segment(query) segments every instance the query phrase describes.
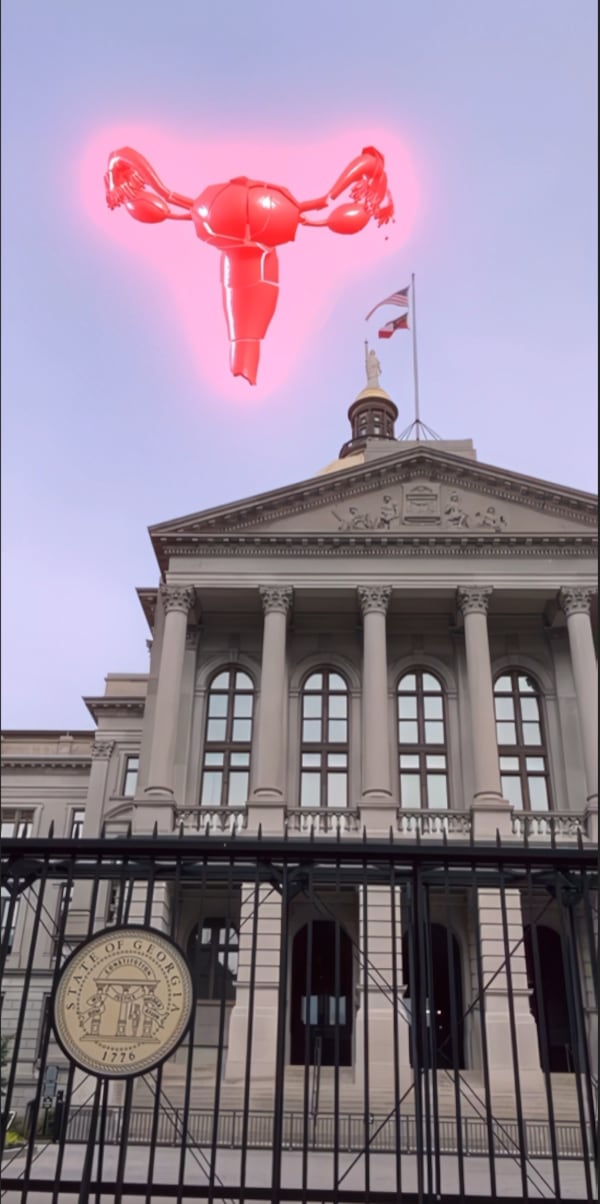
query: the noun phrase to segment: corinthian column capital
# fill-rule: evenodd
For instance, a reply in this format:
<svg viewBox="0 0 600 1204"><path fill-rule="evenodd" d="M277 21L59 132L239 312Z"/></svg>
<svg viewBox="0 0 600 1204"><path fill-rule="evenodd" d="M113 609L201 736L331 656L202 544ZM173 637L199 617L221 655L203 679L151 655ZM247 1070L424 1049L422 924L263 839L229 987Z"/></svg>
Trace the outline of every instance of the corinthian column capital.
<svg viewBox="0 0 600 1204"><path fill-rule="evenodd" d="M558 596L558 601L560 606L567 618L577 613L590 614L591 602L595 591L591 588L566 586L560 589Z"/></svg>
<svg viewBox="0 0 600 1204"><path fill-rule="evenodd" d="M361 612L363 616L373 612L386 614L391 596L392 592L392 586L358 586L357 591Z"/></svg>
<svg viewBox="0 0 600 1204"><path fill-rule="evenodd" d="M489 586L459 586L457 590L457 602L463 616L472 613L487 614L489 601L491 595L493 591L493 587Z"/></svg>
<svg viewBox="0 0 600 1204"><path fill-rule="evenodd" d="M162 599L165 613L172 611L178 611L187 615L193 607L195 600L195 588L188 586L179 586L163 585L159 588Z"/></svg>
<svg viewBox="0 0 600 1204"><path fill-rule="evenodd" d="M259 592L263 606L264 613L277 612L287 615L291 608L293 597L293 588L290 586L259 586Z"/></svg>
<svg viewBox="0 0 600 1204"><path fill-rule="evenodd" d="M93 760L109 760L115 747L115 741L96 741L92 747L91 754Z"/></svg>

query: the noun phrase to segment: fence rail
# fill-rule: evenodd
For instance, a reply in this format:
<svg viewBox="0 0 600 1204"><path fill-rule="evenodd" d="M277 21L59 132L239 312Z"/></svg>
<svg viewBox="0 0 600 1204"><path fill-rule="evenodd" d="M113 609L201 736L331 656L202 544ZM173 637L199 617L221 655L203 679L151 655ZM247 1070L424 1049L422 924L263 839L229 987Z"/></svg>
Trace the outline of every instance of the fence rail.
<svg viewBox="0 0 600 1204"><path fill-rule="evenodd" d="M416 830L406 839L368 840L357 831L263 838L232 832L143 837L120 834L98 839L8 839L2 847L3 1035L9 1037L3 1096L3 1184L7 1204L54 1204L72 1194L83 1204L142 1196L150 1204L162 1198L332 1202L465 1201L544 1198L595 1201L593 1167L597 1154L596 1012L598 875L595 852L577 833L573 842L471 844L458 829ZM198 996L191 1026L178 1051L160 1070L120 1087L117 1097L107 1080L81 1075L58 1051L48 1016L64 960L82 941L105 927L158 926L187 956ZM4 1140L13 1113L28 1122L24 1148L17 1155ZM312 1090L317 1052L320 1061L318 1101Z"/></svg>

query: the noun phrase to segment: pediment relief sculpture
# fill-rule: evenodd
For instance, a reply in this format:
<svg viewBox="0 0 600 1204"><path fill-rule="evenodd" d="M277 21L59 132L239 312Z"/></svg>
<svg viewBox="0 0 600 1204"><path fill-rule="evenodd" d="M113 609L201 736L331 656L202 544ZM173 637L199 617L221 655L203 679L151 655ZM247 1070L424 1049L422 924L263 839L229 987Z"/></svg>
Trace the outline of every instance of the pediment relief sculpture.
<svg viewBox="0 0 600 1204"><path fill-rule="evenodd" d="M509 522L498 506L485 504L478 498L470 498L457 491L443 491L439 485L424 483L414 483L394 493L385 493L378 497L365 499L367 505L355 505L330 511L340 531L399 531L429 526L449 530L473 530L500 533L507 529Z"/></svg>

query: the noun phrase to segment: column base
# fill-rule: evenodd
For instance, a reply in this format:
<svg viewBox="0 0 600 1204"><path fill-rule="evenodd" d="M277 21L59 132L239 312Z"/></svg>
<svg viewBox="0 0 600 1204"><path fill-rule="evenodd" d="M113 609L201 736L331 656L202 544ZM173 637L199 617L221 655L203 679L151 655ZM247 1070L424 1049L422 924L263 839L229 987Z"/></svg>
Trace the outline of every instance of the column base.
<svg viewBox="0 0 600 1204"><path fill-rule="evenodd" d="M588 840L597 845L599 836L598 813L598 802L597 798L588 800L584 815L585 831Z"/></svg>
<svg viewBox="0 0 600 1204"><path fill-rule="evenodd" d="M253 795L248 800L247 809L248 823L247 832L256 832L260 826L263 835L283 836L285 825L285 805L282 795L269 794Z"/></svg>
<svg viewBox="0 0 600 1204"><path fill-rule="evenodd" d="M156 825L158 832L165 834L172 834L174 830L175 814L175 801L172 795L153 795L153 796L133 801L133 829L136 834L141 835L152 834Z"/></svg>
<svg viewBox="0 0 600 1204"><path fill-rule="evenodd" d="M144 796L147 796L151 798L165 798L172 799L174 793L171 787L157 785L146 786L144 790Z"/></svg>
<svg viewBox="0 0 600 1204"><path fill-rule="evenodd" d="M369 836L375 835L389 839L390 827L395 835L397 824L396 814L399 803L388 794L372 792L363 795L360 801L359 810L359 820L361 832L364 826Z"/></svg>
<svg viewBox="0 0 600 1204"><path fill-rule="evenodd" d="M499 833L501 839L513 839L512 818L512 808L508 801L496 795L480 795L475 798L471 806L472 834L474 840L495 842Z"/></svg>

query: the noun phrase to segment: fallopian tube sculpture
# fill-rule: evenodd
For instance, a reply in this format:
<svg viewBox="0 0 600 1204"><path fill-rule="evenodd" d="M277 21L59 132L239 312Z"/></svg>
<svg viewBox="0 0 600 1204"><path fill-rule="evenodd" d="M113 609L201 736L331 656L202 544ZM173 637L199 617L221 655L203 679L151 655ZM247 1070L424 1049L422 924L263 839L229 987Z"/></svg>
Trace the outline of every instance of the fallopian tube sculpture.
<svg viewBox="0 0 600 1204"><path fill-rule="evenodd" d="M383 155L369 146L349 164L326 195L300 202L284 187L242 177L207 187L196 199L173 192L164 185L146 159L136 151L127 147L111 152L105 177L106 199L111 210L123 205L138 222L155 223L170 220L192 221L198 238L221 251L221 284L231 350L231 370L234 376L243 376L251 385L256 383L261 341L265 336L277 304L279 281L278 258L275 248L295 239L298 226L325 226L339 235L360 232L373 217L380 227L393 218L393 204L388 187ZM349 188L349 199L329 212L321 221L307 215L324 209Z"/></svg>

